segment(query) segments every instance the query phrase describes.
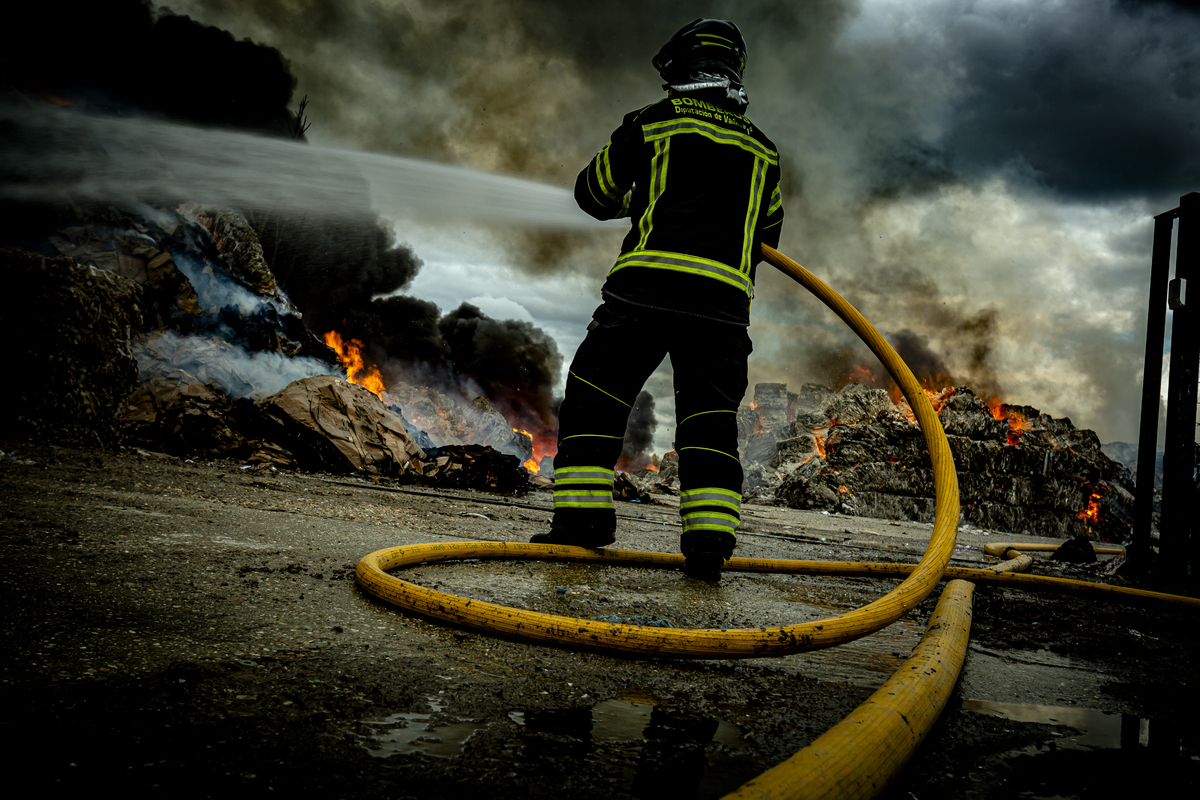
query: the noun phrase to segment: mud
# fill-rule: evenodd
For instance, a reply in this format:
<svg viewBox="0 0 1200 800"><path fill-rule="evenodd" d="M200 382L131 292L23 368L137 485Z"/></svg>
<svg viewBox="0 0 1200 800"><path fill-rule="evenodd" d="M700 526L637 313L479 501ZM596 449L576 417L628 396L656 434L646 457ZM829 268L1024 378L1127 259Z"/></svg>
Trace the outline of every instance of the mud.
<svg viewBox="0 0 1200 800"><path fill-rule="evenodd" d="M843 648L782 658L732 662L625 659L529 645L415 618L367 599L353 583L354 564L366 553L397 544L458 539L525 540L548 525L550 496L443 492L333 476L286 473L228 462L193 463L150 453L77 451L0 444L0 553L5 563L0 684L5 710L0 723L11 759L52 796L116 785L136 796L212 797L281 792L317 797L451 798L480 792L498 798L719 797L803 748L865 699L910 654L932 609L932 598L892 628ZM1200 658L1196 612L980 588L970 651L949 709L887 796L901 798L1104 797L1169 780L1181 788L1200 786L1200 739L1195 732ZM405 578L467 596L568 615L690 627L735 627L798 622L854 608L887 591L891 581L727 574L718 587L687 580L680 572L565 564L490 561L432 565L406 571ZM749 505L738 555L823 560L916 561L929 536L930 526ZM622 548L677 552L676 509L667 505L619 504ZM983 543L1011 537L967 527L960 534L955 564L978 567ZM1069 567L1038 557L1035 572L1097 579L1099 567Z"/></svg>

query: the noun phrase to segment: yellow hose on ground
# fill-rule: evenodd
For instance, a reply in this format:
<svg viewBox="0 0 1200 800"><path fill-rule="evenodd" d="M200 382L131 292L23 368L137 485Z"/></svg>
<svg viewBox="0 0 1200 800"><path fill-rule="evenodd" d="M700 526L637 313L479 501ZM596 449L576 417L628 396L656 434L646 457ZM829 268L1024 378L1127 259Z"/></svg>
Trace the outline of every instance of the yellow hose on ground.
<svg viewBox="0 0 1200 800"><path fill-rule="evenodd" d="M1062 545L1053 543L1002 543L998 542L985 545L983 549L985 554L998 557L1005 555L1008 550L1044 552L1057 551ZM1093 544L1093 552L1100 554L1121 554L1125 552L1124 547L1107 547Z"/></svg>
<svg viewBox="0 0 1200 800"><path fill-rule="evenodd" d="M884 628L925 599L940 579L968 573L971 580L1033 579L1029 576L1001 573L1027 567L1030 557L1021 555L991 570L946 569L955 544L959 510L957 478L948 444L935 412L912 373L882 337L847 301L797 263L763 244L765 260L813 292L840 316L881 360L909 402L930 450L936 493L935 523L928 547L917 565L858 564L730 559L725 569L764 572L860 574L904 578L890 593L859 609L820 621L776 628L725 630L654 629L548 615L469 600L420 587L387 574L387 569L447 559L498 557L591 561L669 567L682 566L682 556L527 544L487 543L428 544L392 548L369 554L360 561L355 575L364 590L380 599L421 614L522 639L595 650L653 656L725 658L780 655L833 646ZM804 750L743 787L730 797L875 797L889 784L936 722L958 678L968 641L973 583L953 579L940 599L922 641L908 661L862 706ZM1084 582L1058 580L1074 591Z"/></svg>
<svg viewBox="0 0 1200 800"><path fill-rule="evenodd" d="M957 477L946 437L935 411L912 372L877 330L839 294L794 261L763 244L763 257L806 287L842 318L879 358L909 402L930 452L936 494L934 527L926 551L911 573L887 594L858 609L834 617L784 627L730 630L689 630L631 626L565 618L468 600L432 591L387 575L386 570L430 559L440 545L403 546L371 554L360 561L356 573L362 588L380 599L403 608L470 627L485 628L535 641L565 643L591 650L653 656L708 658L732 658L783 655L828 647L857 639L888 626L924 600L940 580L955 547L959 510ZM587 551L566 547L568 555Z"/></svg>
<svg viewBox="0 0 1200 800"><path fill-rule="evenodd" d="M870 697L835 726L791 758L755 778L726 796L724 800L748 800L752 798L823 798L840 800L877 797L910 759L940 715L954 688L965 657L970 630L974 584L956 579L946 586L930 619L925 634L907 661Z"/></svg>
<svg viewBox="0 0 1200 800"><path fill-rule="evenodd" d="M385 602L419 614L483 632L572 648L647 657L740 658L784 655L825 647L859 638L859 626L845 621L853 612L798 626L740 629L681 629L628 625L545 614L462 597L419 586L387 573L406 567L449 560L486 559L569 561L611 565L679 569L684 561L682 555L609 549L593 550L568 546L488 541L463 541L394 547L370 553L358 563L357 578L364 590ZM943 577L1015 588L1037 588L1130 601L1158 601L1200 608L1200 599L1061 578L1016 574L1028 566L1029 555L985 569L946 567ZM915 564L734 558L727 560L725 571L737 572L907 579L920 567ZM795 631L814 626L813 639L804 639Z"/></svg>

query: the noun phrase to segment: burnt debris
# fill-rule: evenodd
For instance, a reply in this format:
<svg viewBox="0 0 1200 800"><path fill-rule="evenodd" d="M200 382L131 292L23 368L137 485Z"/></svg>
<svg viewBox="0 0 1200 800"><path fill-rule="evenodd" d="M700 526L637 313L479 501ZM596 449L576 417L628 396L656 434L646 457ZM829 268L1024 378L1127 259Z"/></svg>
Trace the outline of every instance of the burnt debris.
<svg viewBox="0 0 1200 800"><path fill-rule="evenodd" d="M810 383L793 395L782 384L761 384L755 388L755 402L739 410L743 459L747 464L746 495L799 508L898 520L932 522L935 504L931 464L922 435L906 402L894 403L886 390L852 382L837 392ZM1094 431L1076 429L1069 419L1051 417L1032 407L1006 404L988 405L966 386L927 392L946 433L958 474L964 524L1021 534L1067 538L1079 536L1116 541L1127 538L1133 502L1132 485L1126 469L1103 453Z"/></svg>

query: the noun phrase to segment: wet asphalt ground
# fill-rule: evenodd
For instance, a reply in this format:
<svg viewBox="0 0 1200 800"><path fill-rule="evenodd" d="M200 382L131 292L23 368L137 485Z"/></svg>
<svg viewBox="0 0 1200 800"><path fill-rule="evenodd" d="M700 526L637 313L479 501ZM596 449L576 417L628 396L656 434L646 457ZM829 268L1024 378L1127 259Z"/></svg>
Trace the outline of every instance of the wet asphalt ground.
<svg viewBox="0 0 1200 800"><path fill-rule="evenodd" d="M7 751L52 797L113 785L135 796L236 797L282 792L315 797L546 797L720 797L809 744L879 687L918 643L936 595L891 628L844 647L781 658L735 661L636 660L525 644L414 617L367 598L354 583L354 566L365 553L399 544L470 539L524 541L549 524L550 493L514 496L408 487L339 476L285 473L228 462L189 462L157 454L105 453L6 445L0 458L0 548L5 568L0 684ZM886 797L1103 797L1165 777L1182 786L1198 785L1200 742L1193 731L1200 666L1196 613L984 588L978 594L971 647L950 708ZM887 591L895 581L729 573L717 587L690 580L677 571L522 561L430 564L404 571L404 578L451 593L567 616L680 627L751 627L798 622L854 609ZM748 505L737 555L766 558L915 562L932 526ZM619 548L677 553L677 511L670 497L657 505L619 504ZM984 566L983 543L1014 538L996 531L961 530L954 565ZM1040 557L1034 572L1097 580L1095 569L1065 568Z"/></svg>

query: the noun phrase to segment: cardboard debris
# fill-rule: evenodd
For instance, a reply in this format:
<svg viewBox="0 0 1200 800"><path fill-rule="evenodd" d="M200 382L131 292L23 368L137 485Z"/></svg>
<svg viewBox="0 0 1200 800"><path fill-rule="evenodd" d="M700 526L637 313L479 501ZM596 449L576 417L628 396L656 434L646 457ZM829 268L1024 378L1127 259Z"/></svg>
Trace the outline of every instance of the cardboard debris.
<svg viewBox="0 0 1200 800"><path fill-rule="evenodd" d="M142 382L130 397L129 404L123 418L126 444L180 456L223 457L241 457L251 451L252 447L241 429L233 400L186 370L160 365L142 374Z"/></svg>
<svg viewBox="0 0 1200 800"><path fill-rule="evenodd" d="M487 445L450 445L431 450L423 464L411 466L406 479L418 484L443 488L464 488L510 494L527 492L533 488L529 472L524 469L516 456L501 453Z"/></svg>
<svg viewBox="0 0 1200 800"><path fill-rule="evenodd" d="M271 439L293 453L305 468L342 472L354 471L383 476L398 476L409 468L410 462L425 460L426 455L413 441L402 418L390 409L374 393L334 376L318 376L295 381L283 390L260 401L257 405L267 418L277 423L281 430Z"/></svg>

